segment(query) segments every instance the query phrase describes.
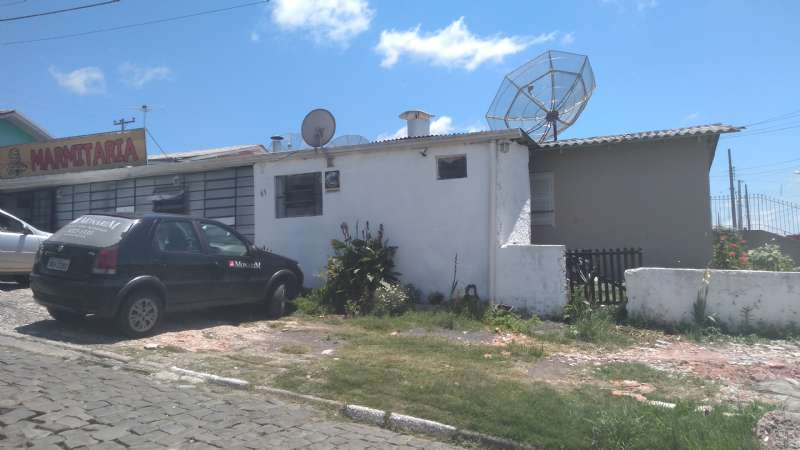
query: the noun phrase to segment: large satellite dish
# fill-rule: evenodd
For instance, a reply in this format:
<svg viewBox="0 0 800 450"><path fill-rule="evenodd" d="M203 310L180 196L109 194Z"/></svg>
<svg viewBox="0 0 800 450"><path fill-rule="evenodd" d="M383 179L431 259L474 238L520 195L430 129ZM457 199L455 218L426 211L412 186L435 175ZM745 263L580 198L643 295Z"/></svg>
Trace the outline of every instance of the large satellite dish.
<svg viewBox="0 0 800 450"><path fill-rule="evenodd" d="M592 69L587 56L566 52L549 50L506 75L486 115L487 121L491 129L521 128L533 139L540 143L551 139L558 140L558 134L574 124L585 107L596 86Z"/></svg>
<svg viewBox="0 0 800 450"><path fill-rule="evenodd" d="M347 146L360 145L369 143L369 140L364 137L360 135L351 134L349 135L344 135L337 137L331 141L330 146L333 147Z"/></svg>
<svg viewBox="0 0 800 450"><path fill-rule="evenodd" d="M329 142L335 133L336 125L333 115L328 111L324 109L315 109L308 113L304 119L302 125L301 132L303 140L310 146L316 148L320 148Z"/></svg>

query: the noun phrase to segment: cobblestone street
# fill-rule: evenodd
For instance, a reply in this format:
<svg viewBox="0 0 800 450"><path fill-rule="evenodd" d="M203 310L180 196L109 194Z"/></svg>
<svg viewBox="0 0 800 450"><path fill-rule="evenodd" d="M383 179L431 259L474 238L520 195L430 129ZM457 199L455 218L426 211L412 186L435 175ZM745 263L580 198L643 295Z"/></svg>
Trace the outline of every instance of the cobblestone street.
<svg viewBox="0 0 800 450"><path fill-rule="evenodd" d="M338 419L307 406L289 403L245 392L160 381L148 376L80 357L62 357L37 353L10 345L0 341L0 448L80 448L103 449L140 448L301 448L318 449L341 448L363 449L368 448L452 448L449 445Z"/></svg>

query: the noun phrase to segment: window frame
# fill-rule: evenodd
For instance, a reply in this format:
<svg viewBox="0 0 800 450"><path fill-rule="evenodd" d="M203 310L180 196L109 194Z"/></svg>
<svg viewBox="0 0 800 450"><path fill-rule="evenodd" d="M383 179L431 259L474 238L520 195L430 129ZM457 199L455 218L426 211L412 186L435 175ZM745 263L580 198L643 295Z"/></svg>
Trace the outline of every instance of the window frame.
<svg viewBox="0 0 800 450"><path fill-rule="evenodd" d="M556 227L556 221L555 174L552 170L547 172L530 172L531 208L531 226L541 226ZM547 180L550 187L550 196L549 201L551 208L543 210L541 209L537 210L535 202L535 191L534 186L537 178ZM539 222L537 222L537 217L541 218L543 214L548 214L550 219Z"/></svg>
<svg viewBox="0 0 800 450"><path fill-rule="evenodd" d="M275 193L275 219L306 217L322 216L324 204L323 193L323 173L319 171L308 172L280 175L275 175L274 179ZM313 212L306 214L288 214L288 208L284 202L287 197L287 191L286 186L289 179L298 176L312 176L315 178L311 191ZM279 183L283 183L282 187ZM280 213L283 209L283 214Z"/></svg>
<svg viewBox="0 0 800 450"><path fill-rule="evenodd" d="M437 180L454 180L468 178L468 167L467 156L464 152L464 154L457 154L437 155L435 159L436 161L436 172ZM443 177L441 173L440 161L449 160L455 161L459 159L464 159L464 172L463 176L447 177Z"/></svg>
<svg viewBox="0 0 800 450"><path fill-rule="evenodd" d="M166 254L197 255L202 255L208 253L208 250L199 232L195 225L193 220L176 218L160 219L155 225L152 232L151 244L156 252ZM188 250L184 251L161 249L157 241L159 228L161 226L169 223L183 223L187 224L199 245L199 250L197 251Z"/></svg>
<svg viewBox="0 0 800 450"><path fill-rule="evenodd" d="M219 256L227 258L233 258L251 256L253 247L253 245L249 240L239 233L233 228L225 224L211 220L205 220L201 219L196 221L196 225L197 231L208 253L213 256ZM245 245L245 254L236 256L234 255L227 255L220 253L214 253L211 249L211 245L205 233L203 232L202 227L205 224L216 226L230 233Z"/></svg>

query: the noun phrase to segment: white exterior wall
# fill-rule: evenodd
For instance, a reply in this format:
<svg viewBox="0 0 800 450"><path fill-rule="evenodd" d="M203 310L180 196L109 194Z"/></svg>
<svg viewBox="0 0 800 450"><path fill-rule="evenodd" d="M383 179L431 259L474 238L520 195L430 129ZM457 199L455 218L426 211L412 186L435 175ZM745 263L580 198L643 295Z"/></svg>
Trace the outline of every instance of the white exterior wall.
<svg viewBox="0 0 800 450"><path fill-rule="evenodd" d="M706 312L735 331L745 324L745 311L749 311L749 325L754 327L763 326L782 328L800 325L800 272L731 271L725 270L711 270ZM665 324L677 324L693 321L693 306L702 283L704 270L691 269L641 268L626 270L625 275L628 298L627 310L630 316Z"/></svg>
<svg viewBox="0 0 800 450"><path fill-rule="evenodd" d="M489 222L488 218L489 174L489 143L430 147L425 157L419 151L407 149L344 154L334 157L334 167L327 168L325 157L257 163L255 173L256 215L256 243L297 260L306 276L306 285L312 287L320 286L323 280L316 276L323 270L331 252L330 239L341 239L340 224L347 221L353 234L357 219L362 227L367 220L373 232L383 223L390 244L398 246L396 261L403 283L410 282L425 292L437 291L448 294L453 272L453 259L457 253L459 287L475 284L482 299L488 296ZM323 215L317 216L275 219L275 176L326 170L340 170L341 189L336 192L323 192ZM437 180L436 156L467 154L467 178Z"/></svg>
<svg viewBox="0 0 800 450"><path fill-rule="evenodd" d="M491 299L491 285L495 292L493 300L546 315L559 315L566 301L563 246L530 246L530 195L527 146L507 141L496 146L491 142L429 145L426 156L421 155L422 148L375 150L334 155L333 167L327 167L325 155L303 154L280 161L265 161L255 165L256 223L255 243L297 260L306 276L306 286L317 287L324 282L319 276L332 252L329 241L341 238L340 223L347 222L353 234L356 220L363 226L368 219L373 232L383 223L389 243L398 247L395 261L403 283L412 283L426 294L437 291L448 295L453 276L453 260L457 253L459 289L474 283L481 299ZM275 176L323 171L339 169L341 188L335 192L323 192L323 215L277 219L275 213ZM438 180L436 156L461 155L467 156L467 178Z"/></svg>

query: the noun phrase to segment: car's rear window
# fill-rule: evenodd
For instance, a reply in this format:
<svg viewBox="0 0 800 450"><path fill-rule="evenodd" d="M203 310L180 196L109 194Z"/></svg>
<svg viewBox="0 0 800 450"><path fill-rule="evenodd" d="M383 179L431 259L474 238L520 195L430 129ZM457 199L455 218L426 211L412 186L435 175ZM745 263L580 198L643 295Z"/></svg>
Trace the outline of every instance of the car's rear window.
<svg viewBox="0 0 800 450"><path fill-rule="evenodd" d="M95 215L86 215L77 219L66 225L56 232L50 239L52 241L69 244L75 244L96 247L106 247L111 246L119 242L127 231L136 223L136 220L118 217Z"/></svg>

